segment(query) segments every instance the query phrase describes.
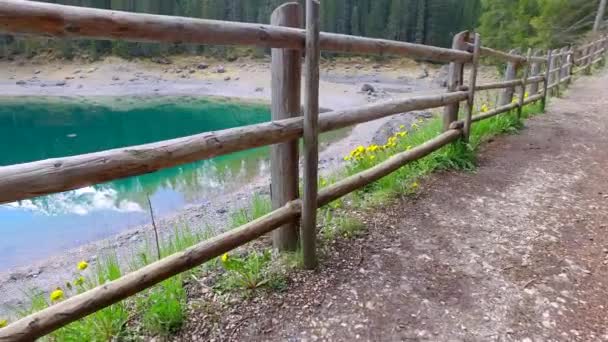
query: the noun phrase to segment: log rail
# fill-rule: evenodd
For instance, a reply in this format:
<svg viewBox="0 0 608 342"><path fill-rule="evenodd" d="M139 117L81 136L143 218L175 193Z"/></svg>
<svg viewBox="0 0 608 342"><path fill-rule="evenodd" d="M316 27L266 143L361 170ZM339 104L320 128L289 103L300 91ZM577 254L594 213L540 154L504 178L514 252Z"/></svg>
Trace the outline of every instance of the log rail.
<svg viewBox="0 0 608 342"><path fill-rule="evenodd" d="M303 215L307 222L302 228L302 242L307 248L305 265L315 266L314 227L314 209L325 205L386 176L403 166L426 156L448 144L467 137L470 124L507 112L521 111L522 107L540 100L545 104L549 89L570 81L574 74L605 61L608 38L599 39L577 49L565 48L558 52L549 51L546 58L530 51L527 56L504 52L482 46L480 35L463 32L456 36L453 48L443 48L410 43L322 32L318 32L318 0L307 0L306 28L230 22L123 12L16 0L3 0L0 4L0 33L130 41L259 46L306 53L305 116L289 117L259 124L194 135L165 141L74 156L0 167L0 204L23 200L168 168L256 147L297 142L301 138L305 138L305 164L315 168L318 162L317 144L318 134L405 112L447 106L444 116L444 132L411 150L400 152L374 167L346 178L320 190L316 187L317 172L307 172L303 199L286 199L265 216L167 257L117 279L25 317L0 330L0 341L31 341L190 269L285 225L297 223ZM450 92L432 95L393 100L319 114L318 97L319 51L346 53L403 56L418 59L449 63ZM495 58L510 65L506 81L478 85L476 79L479 56ZM476 91L503 89L503 106L472 116L472 103ZM542 90L523 99L513 100L514 88L520 87L519 96L524 96L527 85L536 90L542 81ZM287 59L293 69L297 67L292 61L294 54L273 53L273 63ZM467 102L467 116L463 122L457 118L458 108L463 101ZM284 156L294 159L292 148L276 149L278 161ZM464 65L471 65L470 84L464 85ZM519 68L526 68L522 79L514 79ZM291 76L284 68L276 68L283 78ZM301 6L290 2L277 9L288 10L284 6ZM541 74L540 65L546 70Z"/></svg>

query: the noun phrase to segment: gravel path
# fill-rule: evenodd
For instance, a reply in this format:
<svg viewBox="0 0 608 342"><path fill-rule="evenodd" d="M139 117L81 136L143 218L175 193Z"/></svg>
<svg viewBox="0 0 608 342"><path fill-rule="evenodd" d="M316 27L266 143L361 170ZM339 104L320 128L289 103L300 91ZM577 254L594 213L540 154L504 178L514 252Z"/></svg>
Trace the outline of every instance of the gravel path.
<svg viewBox="0 0 608 342"><path fill-rule="evenodd" d="M216 312L215 327L209 327L209 316L191 318L181 340L288 341L550 341L608 341L608 186L607 180L608 160L608 74L577 80L563 99L553 99L547 114L530 119L521 134L500 137L487 144L480 155L479 168L475 173L449 172L435 175L423 182L418 197L405 199L364 216L370 233L358 240L336 242L317 273L300 272L294 276L287 292L246 301L228 312Z"/></svg>

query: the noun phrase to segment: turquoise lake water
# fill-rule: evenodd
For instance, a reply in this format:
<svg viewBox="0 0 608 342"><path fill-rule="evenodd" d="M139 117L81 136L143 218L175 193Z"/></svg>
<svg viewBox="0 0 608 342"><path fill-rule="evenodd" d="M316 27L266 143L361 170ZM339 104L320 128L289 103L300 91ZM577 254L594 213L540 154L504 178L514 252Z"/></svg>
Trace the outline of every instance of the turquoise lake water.
<svg viewBox="0 0 608 342"><path fill-rule="evenodd" d="M0 271L28 264L35 260L47 257L89 242L105 238L132 226L149 222L146 194L149 194L156 214L160 216L174 211L192 203L198 204L212 201L217 194L233 189L259 175L268 173L268 148L261 148L164 170L154 173L0 206ZM114 148L141 144L266 121L271 117L267 105L240 103L228 100L187 97L156 98L107 98L89 99L67 98L12 98L0 99L0 166L98 151Z"/></svg>

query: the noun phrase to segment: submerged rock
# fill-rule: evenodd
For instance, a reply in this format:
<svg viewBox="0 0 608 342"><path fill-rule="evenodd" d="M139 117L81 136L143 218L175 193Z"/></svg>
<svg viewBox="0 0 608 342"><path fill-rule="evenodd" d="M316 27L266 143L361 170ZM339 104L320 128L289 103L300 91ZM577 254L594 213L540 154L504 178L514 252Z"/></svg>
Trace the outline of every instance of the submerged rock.
<svg viewBox="0 0 608 342"><path fill-rule="evenodd" d="M366 92L372 92L372 93L376 91L375 87L374 87L370 84L366 83L362 85L361 90L361 91Z"/></svg>

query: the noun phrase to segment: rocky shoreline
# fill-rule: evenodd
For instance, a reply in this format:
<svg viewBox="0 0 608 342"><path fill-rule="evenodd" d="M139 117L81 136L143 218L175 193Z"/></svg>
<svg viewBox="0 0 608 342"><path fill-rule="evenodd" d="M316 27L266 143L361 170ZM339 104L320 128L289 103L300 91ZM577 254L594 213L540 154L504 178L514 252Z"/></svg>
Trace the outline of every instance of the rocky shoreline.
<svg viewBox="0 0 608 342"><path fill-rule="evenodd" d="M5 96L78 96L86 97L99 96L161 96L165 95L218 96L238 97L242 99L268 101L270 94L268 65L264 62L255 61L224 63L220 65L216 62L196 62L190 59L175 61L170 65L151 62L128 62L112 58L105 61L92 64L46 64L42 65L0 61L0 83ZM332 62L324 64L321 86L321 106L334 109L344 108L390 98L405 97L437 91L441 85L432 79L441 73L432 69L433 76L429 77L429 69L410 61L368 65L363 60ZM9 306L18 306L27 300L24 289L49 289L65 283L65 279L71 279L75 272L75 262L86 259L93 264L99 256L114 250L123 262L139 250L146 240L151 238L152 228L150 224L129 229L120 234L101 241L90 243L51 258L0 273L0 292L4 294L0 300L0 314ZM248 205L254 193L268 193L269 177L262 177L235 192L223 195L212 203L195 203L157 221L163 238L169 236L176 225L185 224L195 230L213 226L216 233L225 229L231 212ZM341 167L343 157L355 146L381 140L399 125L409 125L419 117L429 117L430 112L402 114L355 126L346 137L323 147L320 164L322 174L327 174Z"/></svg>

